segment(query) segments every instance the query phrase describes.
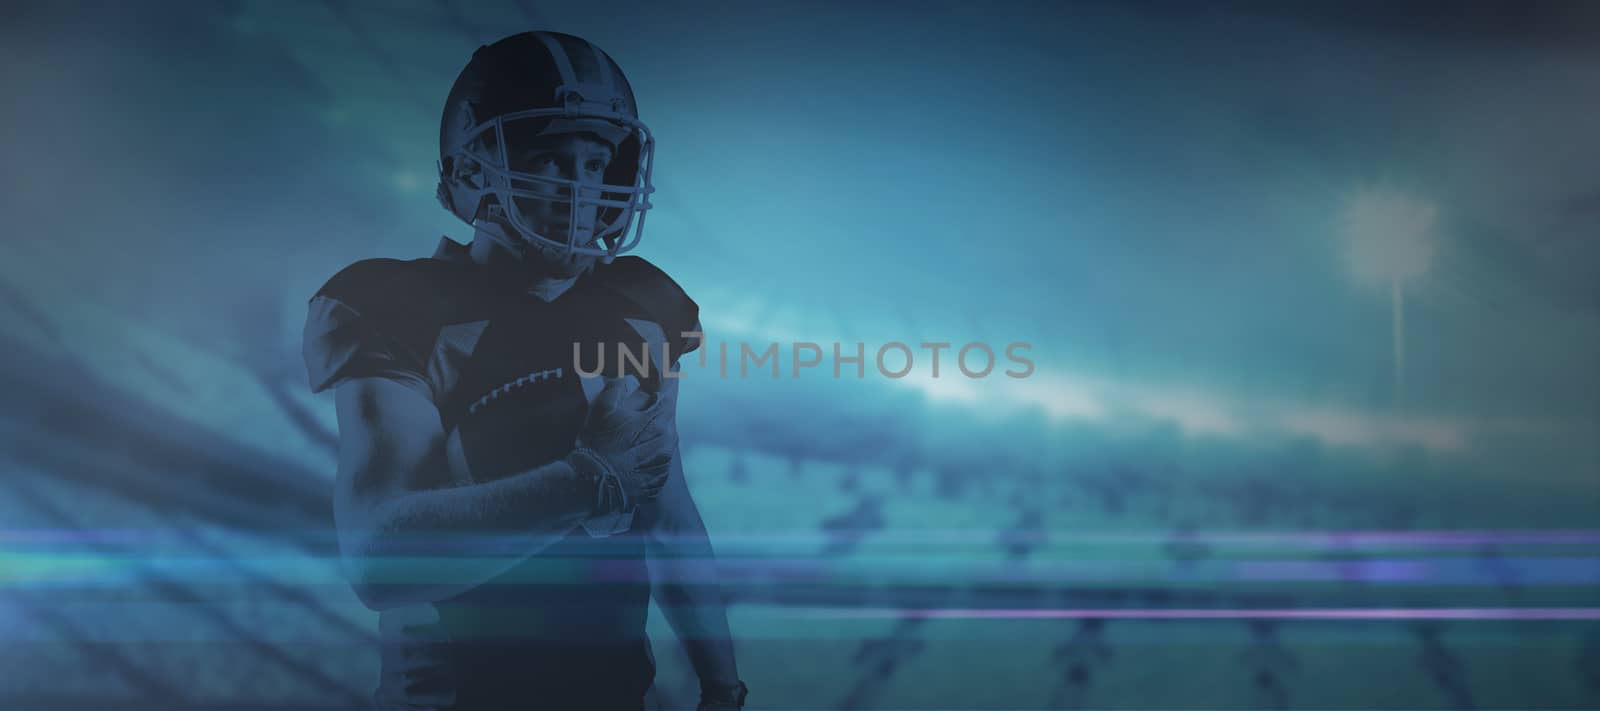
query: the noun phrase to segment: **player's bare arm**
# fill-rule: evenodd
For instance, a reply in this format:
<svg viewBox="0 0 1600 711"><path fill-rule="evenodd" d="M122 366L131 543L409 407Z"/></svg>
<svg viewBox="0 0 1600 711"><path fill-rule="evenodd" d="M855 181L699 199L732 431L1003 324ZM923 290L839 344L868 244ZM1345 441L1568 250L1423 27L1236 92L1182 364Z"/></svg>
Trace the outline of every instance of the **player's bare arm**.
<svg viewBox="0 0 1600 711"><path fill-rule="evenodd" d="M654 600L684 646L692 666L701 683L703 709L738 708L746 692L739 676L714 551L704 522L690 492L679 453L675 449L671 459L671 473L659 498L644 510L647 518L639 522L650 534L646 550ZM675 411L679 379L666 379L662 388L663 396Z"/></svg>
<svg viewBox="0 0 1600 711"><path fill-rule="evenodd" d="M474 484L459 457L453 457L434 405L414 390L384 377L353 378L338 387L336 398L341 438L339 466L334 502L340 545L347 573L363 603L375 610L447 598L491 580L525 557L542 551L588 518L613 505L606 497L654 499L664 481L676 436L665 429L665 421L646 420L647 411L620 409L623 389L614 382L597 399L583 445L567 457L496 481Z"/></svg>
<svg viewBox="0 0 1600 711"><path fill-rule="evenodd" d="M683 475L681 459L675 453L672 459L672 473L662 494L654 506L655 520L651 522L651 542L647 549L653 595L659 608L684 646L693 668L701 683L702 708L738 708L746 692L739 676L713 549L703 521Z"/></svg>

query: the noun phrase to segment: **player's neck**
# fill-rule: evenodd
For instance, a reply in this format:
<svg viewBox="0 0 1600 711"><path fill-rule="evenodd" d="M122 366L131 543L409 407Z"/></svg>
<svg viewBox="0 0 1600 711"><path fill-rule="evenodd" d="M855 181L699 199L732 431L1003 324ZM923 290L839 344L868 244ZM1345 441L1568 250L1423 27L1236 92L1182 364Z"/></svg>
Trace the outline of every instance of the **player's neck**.
<svg viewBox="0 0 1600 711"><path fill-rule="evenodd" d="M546 302L553 301L572 287L577 279L577 276L560 279L552 277L537 277L528 288L527 293Z"/></svg>
<svg viewBox="0 0 1600 711"><path fill-rule="evenodd" d="M494 239L476 234L468 250L471 261L491 270L513 276L528 294L547 302L555 300L575 284L578 276L559 276L546 273L539 269L538 265L520 257Z"/></svg>

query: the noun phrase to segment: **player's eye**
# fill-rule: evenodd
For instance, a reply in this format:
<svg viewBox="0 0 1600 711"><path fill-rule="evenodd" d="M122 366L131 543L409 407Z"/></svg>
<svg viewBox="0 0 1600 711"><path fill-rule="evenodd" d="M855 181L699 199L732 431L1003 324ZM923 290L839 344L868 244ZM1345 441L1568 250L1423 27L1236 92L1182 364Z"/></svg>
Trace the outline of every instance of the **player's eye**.
<svg viewBox="0 0 1600 711"><path fill-rule="evenodd" d="M595 173L601 173L605 168L605 162L598 159L592 159L585 163L585 168L588 172Z"/></svg>
<svg viewBox="0 0 1600 711"><path fill-rule="evenodd" d="M541 153L539 154L532 154L524 157L523 162L523 169L527 172L539 172L544 170L554 164L554 157L547 153Z"/></svg>

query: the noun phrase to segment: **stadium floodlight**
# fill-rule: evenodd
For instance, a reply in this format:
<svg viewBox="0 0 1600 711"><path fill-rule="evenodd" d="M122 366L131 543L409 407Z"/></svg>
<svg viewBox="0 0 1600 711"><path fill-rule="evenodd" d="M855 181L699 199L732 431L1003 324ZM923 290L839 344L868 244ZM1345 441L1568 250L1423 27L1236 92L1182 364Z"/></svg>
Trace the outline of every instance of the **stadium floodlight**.
<svg viewBox="0 0 1600 711"><path fill-rule="evenodd" d="M1365 284L1388 287L1391 297L1394 382L1397 396L1404 386L1405 341L1403 284L1407 281L1423 275L1431 265L1436 249L1434 230L1438 212L1435 206L1390 188L1375 188L1359 191L1350 198L1343 215L1342 235L1348 250L1349 265L1355 277Z"/></svg>

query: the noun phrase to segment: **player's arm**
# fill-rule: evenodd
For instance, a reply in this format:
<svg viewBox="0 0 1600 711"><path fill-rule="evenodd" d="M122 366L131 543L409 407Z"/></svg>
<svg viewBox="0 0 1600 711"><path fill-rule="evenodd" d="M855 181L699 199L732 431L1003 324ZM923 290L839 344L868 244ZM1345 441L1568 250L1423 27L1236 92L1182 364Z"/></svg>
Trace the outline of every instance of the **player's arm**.
<svg viewBox="0 0 1600 711"><path fill-rule="evenodd" d="M651 412L620 412L621 389L609 386L595 399L578 448L561 460L489 482L473 485L467 471L451 471L447 440L420 355L422 345L405 327L417 313L405 296L427 290L409 287L408 275L386 260L366 260L343 270L310 300L302 348L312 392L336 388L340 449L335 497L336 522L346 573L364 603L375 609L448 597L488 581L530 554L543 550L589 515L606 513L632 499L650 498L667 472L638 465L668 449L666 437L647 434Z"/></svg>
<svg viewBox="0 0 1600 711"><path fill-rule="evenodd" d="M426 396L399 381L384 377L362 377L346 380L336 388L340 449L334 502L339 541L346 572L363 603L374 609L445 598L487 582L527 556L552 545L591 513L596 501L596 482L563 459L488 483L455 485L466 480L462 472L451 472L445 438L435 406Z"/></svg>
<svg viewBox="0 0 1600 711"><path fill-rule="evenodd" d="M574 450L563 458L492 482L465 484L465 472L453 472L436 408L419 390L387 377L361 377L340 383L336 395L341 444L334 510L347 574L363 602L374 610L449 597L487 582L519 561L552 545L586 518L657 497L667 475L673 434L657 423L656 410L624 408L625 388L617 381L607 383L595 400Z"/></svg>
<svg viewBox="0 0 1600 711"><path fill-rule="evenodd" d="M714 553L702 518L692 497L683 473L681 458L675 450L671 459L671 473L659 498L641 511L649 514L643 523L648 534L647 557L654 599L685 648L701 684L703 701L742 697L742 685L739 677ZM669 400L676 401L676 380L668 380Z"/></svg>

